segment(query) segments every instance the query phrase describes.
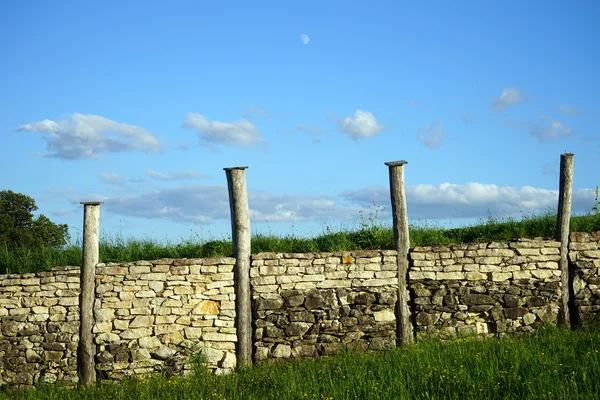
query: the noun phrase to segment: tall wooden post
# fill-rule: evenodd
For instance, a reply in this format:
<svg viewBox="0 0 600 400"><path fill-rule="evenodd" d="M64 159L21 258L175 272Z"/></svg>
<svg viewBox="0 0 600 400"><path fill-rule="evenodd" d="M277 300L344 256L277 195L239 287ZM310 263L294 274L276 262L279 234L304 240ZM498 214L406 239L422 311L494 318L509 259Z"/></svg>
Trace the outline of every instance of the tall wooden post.
<svg viewBox="0 0 600 400"><path fill-rule="evenodd" d="M572 196L574 156L572 153L561 154L560 165L560 174L559 193L557 217L556 240L561 242L560 249L560 264L562 292L561 303L561 323L566 327L571 327L569 310L570 296L569 267L568 262L568 248L570 229L570 223Z"/></svg>
<svg viewBox="0 0 600 400"><path fill-rule="evenodd" d="M246 366L252 364L252 325L250 282L249 273L250 269L251 237L248 200L246 184L245 171L248 167L235 167L231 168L224 168L227 177L229 196L232 230L233 250L236 261L234 274L236 301L235 306L236 310L237 358L238 365Z"/></svg>
<svg viewBox="0 0 600 400"><path fill-rule="evenodd" d="M409 296L407 285L409 240L409 234L408 221L404 183L404 175L403 166L408 163L404 161L385 162L389 169L390 189L393 219L393 226L395 247L397 251L398 282L397 325L397 332L399 343L406 345L410 345L414 343L413 328L410 319L410 310L408 306Z"/></svg>
<svg viewBox="0 0 600 400"><path fill-rule="evenodd" d="M96 266L99 261L99 228L100 208L101 202L81 202L84 206L83 243L83 252L80 279L80 294L79 298L80 316L80 322L78 352L78 368L79 382L87 386L92 386L96 384L95 356L96 350L93 341L92 329L94 324L93 308L95 292L95 276Z"/></svg>

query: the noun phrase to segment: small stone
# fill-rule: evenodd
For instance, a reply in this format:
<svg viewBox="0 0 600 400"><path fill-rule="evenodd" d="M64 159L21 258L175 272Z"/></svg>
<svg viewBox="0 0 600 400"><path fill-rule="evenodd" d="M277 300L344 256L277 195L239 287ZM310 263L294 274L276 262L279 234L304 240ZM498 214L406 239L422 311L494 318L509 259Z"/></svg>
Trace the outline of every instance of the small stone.
<svg viewBox="0 0 600 400"><path fill-rule="evenodd" d="M536 319L537 318L535 314L531 313L529 313L523 316L523 321L525 325L529 325L533 323Z"/></svg>
<svg viewBox="0 0 600 400"><path fill-rule="evenodd" d="M166 360L173 356L175 352L175 351L170 348L166 346L161 346L155 351L151 353L150 354L155 358L161 360Z"/></svg>
<svg viewBox="0 0 600 400"><path fill-rule="evenodd" d="M230 352L226 352L224 357L222 361L218 364L220 366L219 367L227 369L232 369L236 367L236 355Z"/></svg>
<svg viewBox="0 0 600 400"><path fill-rule="evenodd" d="M41 362L42 358L41 356L34 351L30 349L27 349L25 354L26 356L26 361L29 363L37 363Z"/></svg>
<svg viewBox="0 0 600 400"><path fill-rule="evenodd" d="M144 336L146 337L141 337L138 339L138 343L140 347L145 348L155 348L160 347L161 343L158 337L154 336Z"/></svg>
<svg viewBox="0 0 600 400"><path fill-rule="evenodd" d="M59 351L52 351L46 350L44 353L44 360L48 362L58 362L62 359L63 355L63 352Z"/></svg>
<svg viewBox="0 0 600 400"><path fill-rule="evenodd" d="M104 352L101 352L96 355L97 361L97 362L102 363L107 363L112 362L114 361L114 357L111 353L107 351L102 351Z"/></svg>
<svg viewBox="0 0 600 400"><path fill-rule="evenodd" d="M151 325L151 321L149 316L137 316L129 323L129 328L133 328L148 327Z"/></svg>
<svg viewBox="0 0 600 400"><path fill-rule="evenodd" d="M104 345L108 343L111 343L118 342L120 339L119 335L112 333L101 333L95 337L95 340L98 345Z"/></svg>
<svg viewBox="0 0 600 400"><path fill-rule="evenodd" d="M219 315L219 303L214 301L206 300L198 303L191 313L194 315Z"/></svg>
<svg viewBox="0 0 600 400"><path fill-rule="evenodd" d="M132 357L132 361L136 362L150 360L151 356L150 352L146 349L145 348L142 348L138 349L132 350L131 355Z"/></svg>
<svg viewBox="0 0 600 400"><path fill-rule="evenodd" d="M374 312L373 315L376 322L391 322L396 320L395 314L391 311L389 309L385 309L383 310Z"/></svg>
<svg viewBox="0 0 600 400"><path fill-rule="evenodd" d="M152 329L150 328L131 328L121 332L120 337L124 339L138 339L142 337L148 336L152 334Z"/></svg>
<svg viewBox="0 0 600 400"><path fill-rule="evenodd" d="M285 332L286 336L303 336L310 329L312 325L308 323L304 322L293 322L286 328ZM271 336L269 334L269 328L271 328L272 327L267 327L267 336ZM280 331L279 329L276 330Z"/></svg>
<svg viewBox="0 0 600 400"><path fill-rule="evenodd" d="M274 349L272 353L274 358L289 358L291 355L291 347L288 345L281 344L277 344Z"/></svg>
<svg viewBox="0 0 600 400"><path fill-rule="evenodd" d="M519 307L517 308L508 308L504 310L504 313L507 318L512 319L516 319L520 317L522 317L528 313L527 309Z"/></svg>

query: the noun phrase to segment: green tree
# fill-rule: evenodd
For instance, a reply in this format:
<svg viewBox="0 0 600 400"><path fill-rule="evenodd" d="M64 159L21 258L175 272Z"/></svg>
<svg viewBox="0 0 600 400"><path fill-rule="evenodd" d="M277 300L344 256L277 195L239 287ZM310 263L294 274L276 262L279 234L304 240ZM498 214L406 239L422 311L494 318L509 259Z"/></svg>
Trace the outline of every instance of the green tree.
<svg viewBox="0 0 600 400"><path fill-rule="evenodd" d="M29 196L8 190L4 190L0 192L0 246L6 246L10 249L22 248L45 247L59 247L66 244L69 239L68 228L67 224L55 224L42 214L35 219L33 213L38 209L33 198Z"/></svg>

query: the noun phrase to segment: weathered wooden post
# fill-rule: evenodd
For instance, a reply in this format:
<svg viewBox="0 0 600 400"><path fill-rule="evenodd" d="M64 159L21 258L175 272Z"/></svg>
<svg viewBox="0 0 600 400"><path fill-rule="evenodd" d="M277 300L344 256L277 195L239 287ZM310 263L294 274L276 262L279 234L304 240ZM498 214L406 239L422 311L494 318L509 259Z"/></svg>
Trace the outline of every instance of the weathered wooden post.
<svg viewBox="0 0 600 400"><path fill-rule="evenodd" d="M403 166L408 162L403 161L386 162L385 164L389 167L390 189L393 219L394 240L397 253L398 281L397 326L397 333L400 343L410 345L414 343L413 328L410 319L410 310L408 306L409 296L407 285L409 240L409 234L408 221L404 183L404 177Z"/></svg>
<svg viewBox="0 0 600 400"><path fill-rule="evenodd" d="M241 167L225 168L228 185L232 230L233 250L236 261L234 275L235 284L236 304L237 359L238 365L252 365L252 324L250 285L250 269L251 237L248 200L245 175L245 171L248 167Z"/></svg>
<svg viewBox="0 0 600 400"><path fill-rule="evenodd" d="M561 154L560 165L559 197L558 204L556 234L556 240L561 242L560 249L560 264L562 293L561 302L561 322L566 328L571 326L569 306L570 300L569 266L568 261L568 247L570 231L570 223L572 196L574 156L572 153Z"/></svg>
<svg viewBox="0 0 600 400"><path fill-rule="evenodd" d="M100 206L103 202L81 202L84 206L83 243L83 252L80 276L80 294L79 298L80 316L79 342L77 355L79 382L87 386L95 385L96 381L95 360L95 346L93 342L92 330L94 323L93 309L95 293L95 276L96 266L99 261L99 228Z"/></svg>

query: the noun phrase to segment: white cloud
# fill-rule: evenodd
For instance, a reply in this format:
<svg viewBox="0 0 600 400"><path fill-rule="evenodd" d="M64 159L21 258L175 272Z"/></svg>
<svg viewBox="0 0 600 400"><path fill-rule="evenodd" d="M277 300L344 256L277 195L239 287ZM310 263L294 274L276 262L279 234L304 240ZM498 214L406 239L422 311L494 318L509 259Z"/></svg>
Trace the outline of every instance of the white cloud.
<svg viewBox="0 0 600 400"><path fill-rule="evenodd" d="M576 116L580 115L580 110L569 106L567 105L562 105L558 108L560 112L570 114Z"/></svg>
<svg viewBox="0 0 600 400"><path fill-rule="evenodd" d="M102 173L100 176L100 180L103 182L108 184L119 185L123 184L125 180L122 176L117 173L113 172L109 173Z"/></svg>
<svg viewBox="0 0 600 400"><path fill-rule="evenodd" d="M209 121L205 116L197 113L188 113L188 114L183 126L196 130L198 135L207 145L218 144L228 146L251 147L262 142L260 131L249 122L244 119L234 122Z"/></svg>
<svg viewBox="0 0 600 400"><path fill-rule="evenodd" d="M574 132L569 127L564 126L561 122L542 115L541 119L549 121L549 124L543 124L532 122L507 122L506 124L511 127L519 129L525 129L540 142L549 142L561 138L571 136Z"/></svg>
<svg viewBox="0 0 600 400"><path fill-rule="evenodd" d="M61 209L59 210L55 210L50 212L50 214L56 217L70 217L77 214L78 211L73 209Z"/></svg>
<svg viewBox="0 0 600 400"><path fill-rule="evenodd" d="M313 139L313 143L320 143L320 136L327 134L329 132L325 129L319 128L320 127L314 125L308 124L301 124L296 127L297 132L298 131L304 133L308 135Z"/></svg>
<svg viewBox="0 0 600 400"><path fill-rule="evenodd" d="M154 136L141 127L116 122L104 117L74 113L70 115L70 120L53 121L47 119L39 122L29 123L19 127L17 131L39 132L44 133L47 143L45 156L67 159L99 159L101 153L132 151L155 152L161 150L161 144L158 138Z"/></svg>
<svg viewBox="0 0 600 400"><path fill-rule="evenodd" d="M496 216L517 216L522 212L537 212L557 208L558 191L527 186L521 187L504 187L492 184L470 183L461 185L448 183L443 183L439 185L419 185L406 187L406 193L409 218L414 219L482 218L490 214ZM386 216L389 216L390 203L389 188L384 186L374 186L358 190L341 193L343 199L364 208L371 204L383 205ZM590 189L582 189L573 192L573 212L587 212L591 210L594 198L594 191Z"/></svg>
<svg viewBox="0 0 600 400"><path fill-rule="evenodd" d="M506 108L510 106L515 104L522 103L524 100L521 94L518 89L514 88L504 88L501 94L498 98L494 99L492 103L492 109L496 111L502 111Z"/></svg>
<svg viewBox="0 0 600 400"><path fill-rule="evenodd" d="M135 195L126 195L114 197L105 200L105 207L109 212L127 216L133 216L151 219L161 218L181 222L209 224L216 220L229 220L230 214L228 191L226 185L197 185L184 187L161 188L152 192ZM330 196L317 196L290 194L276 195L250 190L248 194L251 220L257 222L295 222L333 217L343 219L351 215L357 215L358 209L347 209L338 207L334 198Z"/></svg>
<svg viewBox="0 0 600 400"><path fill-rule="evenodd" d="M255 119L260 116L260 117L269 118L270 114L266 111L257 105L252 104L244 107L244 113L243 118L251 121Z"/></svg>
<svg viewBox="0 0 600 400"><path fill-rule="evenodd" d="M443 126L443 121L438 121L438 122L431 124L426 125L424 128L418 128L417 140L421 142L430 148L436 148L440 146L443 137L445 133Z"/></svg>
<svg viewBox="0 0 600 400"><path fill-rule="evenodd" d="M207 176L199 172L192 170L186 170L173 172L168 174L159 172L149 169L147 169L145 173L154 179L166 181L171 181L191 179L197 179L206 178Z"/></svg>
<svg viewBox="0 0 600 400"><path fill-rule="evenodd" d="M308 35L306 34L301 34L300 37L301 40L304 45L307 45L309 43L310 39Z"/></svg>
<svg viewBox="0 0 600 400"><path fill-rule="evenodd" d="M347 134L354 140L358 140L360 138L372 137L383 131L383 127L373 114L374 113L360 110L356 110L353 117L349 116L339 120L337 130Z"/></svg>

